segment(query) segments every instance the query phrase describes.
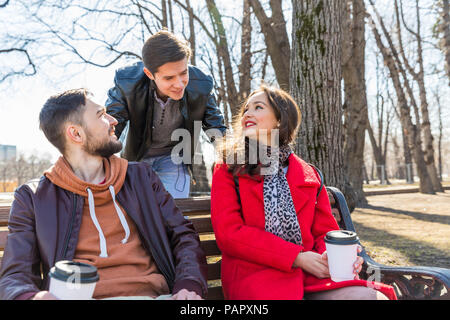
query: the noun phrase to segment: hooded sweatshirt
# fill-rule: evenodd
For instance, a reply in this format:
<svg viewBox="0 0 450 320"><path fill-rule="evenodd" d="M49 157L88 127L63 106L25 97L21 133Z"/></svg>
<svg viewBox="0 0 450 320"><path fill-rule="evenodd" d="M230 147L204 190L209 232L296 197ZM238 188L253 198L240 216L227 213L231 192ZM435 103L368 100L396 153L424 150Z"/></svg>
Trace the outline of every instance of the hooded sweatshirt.
<svg viewBox="0 0 450 320"><path fill-rule="evenodd" d="M122 296L145 296L156 297L170 292L165 278L158 270L154 261L142 244L135 224L129 217L122 206L115 200L115 196L120 190L124 182L128 165L128 161L112 155L109 159L104 158L103 162L105 173L105 181L101 184L93 184L85 182L75 175L70 165L64 157L60 157L52 168L45 172L45 176L56 185L64 189L84 197L84 204L81 225L74 260L93 265L98 269L99 278L92 298L98 299Z"/></svg>

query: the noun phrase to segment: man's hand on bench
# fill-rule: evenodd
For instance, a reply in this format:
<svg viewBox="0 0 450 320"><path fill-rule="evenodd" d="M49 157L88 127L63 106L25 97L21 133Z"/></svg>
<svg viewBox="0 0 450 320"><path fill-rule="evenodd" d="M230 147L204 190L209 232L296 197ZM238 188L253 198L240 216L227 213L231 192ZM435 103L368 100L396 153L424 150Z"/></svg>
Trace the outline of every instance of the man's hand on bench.
<svg viewBox="0 0 450 320"><path fill-rule="evenodd" d="M47 291L41 291L37 293L30 299L33 300L58 300L58 298L57 298L49 292Z"/></svg>
<svg viewBox="0 0 450 320"><path fill-rule="evenodd" d="M173 300L203 300L198 294L192 291L188 291L187 289L181 289L180 291L175 294L170 298Z"/></svg>

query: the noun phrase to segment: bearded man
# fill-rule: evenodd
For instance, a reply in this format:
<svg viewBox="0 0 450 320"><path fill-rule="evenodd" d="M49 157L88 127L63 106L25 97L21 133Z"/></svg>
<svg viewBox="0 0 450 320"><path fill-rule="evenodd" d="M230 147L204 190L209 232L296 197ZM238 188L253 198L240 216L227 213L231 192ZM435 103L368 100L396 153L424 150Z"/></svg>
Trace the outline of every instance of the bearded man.
<svg viewBox="0 0 450 320"><path fill-rule="evenodd" d="M24 184L16 190L9 217L9 233L0 272L0 299L56 299L49 291L49 271L58 261L67 260L90 264L97 268L100 279L95 288L93 298L129 297L187 299L201 299L207 295L206 268L206 258L200 246L199 238L191 222L185 218L147 162L131 162L113 155L123 148L115 133L116 119L107 113L105 107L95 103L86 88L67 91L48 98L39 115L40 127L46 137L62 154L53 166L42 176L37 184Z"/></svg>

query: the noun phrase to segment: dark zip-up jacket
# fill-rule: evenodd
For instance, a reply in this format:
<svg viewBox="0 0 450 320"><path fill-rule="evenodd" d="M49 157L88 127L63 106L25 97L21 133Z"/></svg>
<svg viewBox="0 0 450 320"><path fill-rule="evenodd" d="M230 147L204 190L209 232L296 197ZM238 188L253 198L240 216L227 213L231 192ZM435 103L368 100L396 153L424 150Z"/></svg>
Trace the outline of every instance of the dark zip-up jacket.
<svg viewBox="0 0 450 320"><path fill-rule="evenodd" d="M143 62L138 62L132 65L118 69L115 74L114 85L108 92L108 98L106 102L107 113L116 118L119 122L114 129L118 139L129 120L129 127L125 146L121 156L130 161L140 161L150 147L152 139L152 134L155 84L143 72ZM207 76L199 69L193 66L188 66L189 80L183 97L180 101L180 111L184 119L183 124L190 134L190 159L192 164L196 148L199 141L200 130L218 129L224 136L226 129L222 113L216 103L215 97L212 92L213 84L211 76ZM195 126L193 121L197 121L202 125ZM210 136L211 140L215 137Z"/></svg>
<svg viewBox="0 0 450 320"><path fill-rule="evenodd" d="M49 290L49 270L57 261L74 259L82 217L84 198L57 186L44 176L37 182L23 185L16 190L9 217L9 232L0 271L0 299L13 299L25 293ZM153 172L149 165L143 162L129 162L126 176L122 189L116 194L116 199L136 225L143 245L153 258L159 270L164 276L173 294L184 288L196 292L204 298L207 294L207 268L205 255L200 246L199 238L191 222L185 218L170 195L165 190L157 175Z"/></svg>

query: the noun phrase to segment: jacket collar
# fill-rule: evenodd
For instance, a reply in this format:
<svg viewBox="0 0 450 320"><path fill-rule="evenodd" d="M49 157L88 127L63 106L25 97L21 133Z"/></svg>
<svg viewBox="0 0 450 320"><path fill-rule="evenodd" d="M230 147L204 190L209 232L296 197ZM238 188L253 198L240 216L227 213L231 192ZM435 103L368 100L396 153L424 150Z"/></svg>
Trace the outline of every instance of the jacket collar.
<svg viewBox="0 0 450 320"><path fill-rule="evenodd" d="M319 187L320 182L316 175L315 170L299 157L293 153L289 157L289 167L286 176L290 189L292 197L297 213L302 209L310 197L307 193L302 190L303 188L314 187ZM264 203L263 194L263 186L264 180L262 176L257 176L251 188L253 195L260 200L262 204Z"/></svg>

